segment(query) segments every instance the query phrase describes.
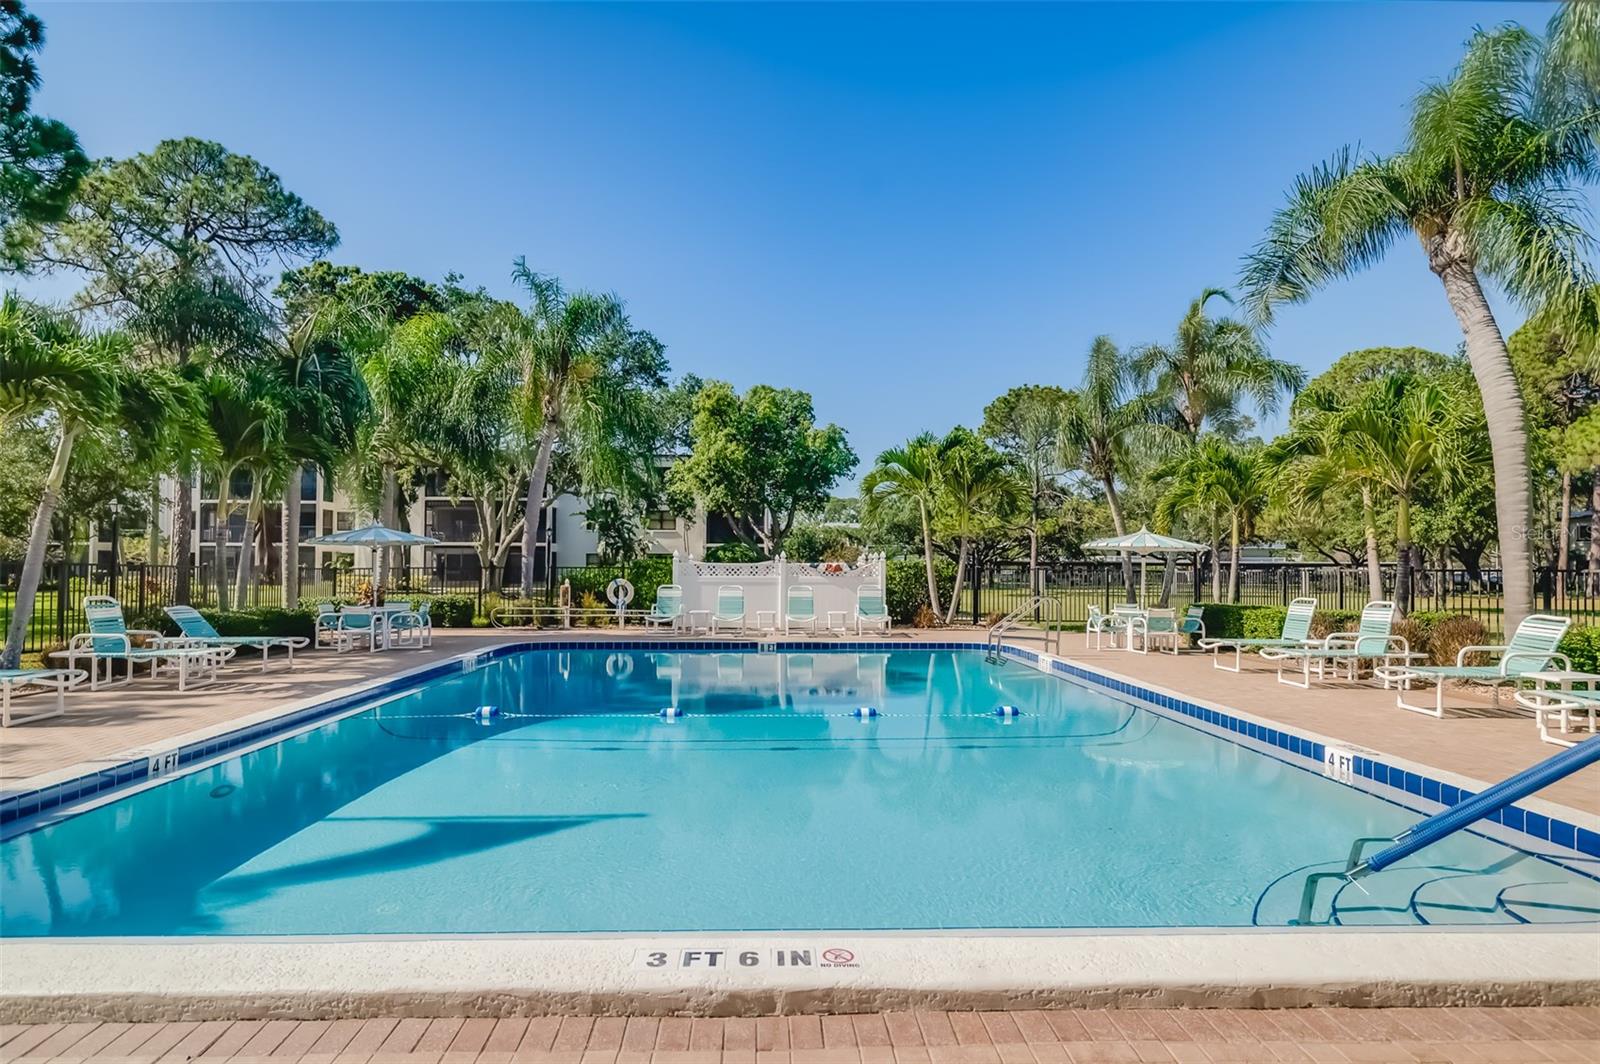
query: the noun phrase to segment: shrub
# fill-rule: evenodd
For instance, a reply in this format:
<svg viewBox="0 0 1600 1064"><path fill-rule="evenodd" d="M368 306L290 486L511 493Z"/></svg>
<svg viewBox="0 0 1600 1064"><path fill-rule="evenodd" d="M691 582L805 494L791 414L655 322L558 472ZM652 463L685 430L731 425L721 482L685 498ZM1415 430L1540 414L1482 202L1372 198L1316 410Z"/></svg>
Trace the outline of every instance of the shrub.
<svg viewBox="0 0 1600 1064"><path fill-rule="evenodd" d="M605 609L606 605L601 598L592 591L585 591L578 597L576 605L579 610L592 611ZM604 619L589 613L580 619L580 623L591 625L604 624Z"/></svg>
<svg viewBox="0 0 1600 1064"><path fill-rule="evenodd" d="M1426 649L1430 653L1432 662L1439 665L1454 665L1461 649L1467 646L1481 646L1492 642L1483 623L1475 618L1463 615L1453 615L1442 618L1433 626ZM1477 660L1467 664L1479 664Z"/></svg>
<svg viewBox="0 0 1600 1064"><path fill-rule="evenodd" d="M1359 626L1360 610L1319 610L1314 613L1310 627L1311 638L1323 638L1333 633L1355 631Z"/></svg>
<svg viewBox="0 0 1600 1064"><path fill-rule="evenodd" d="M911 621L912 626L919 628L935 628L941 625L941 620L925 600L916 609Z"/></svg>
<svg viewBox="0 0 1600 1064"><path fill-rule="evenodd" d="M1600 671L1600 626L1576 626L1569 629L1559 645L1559 651L1571 659L1573 669L1577 671L1594 672Z"/></svg>
<svg viewBox="0 0 1600 1064"><path fill-rule="evenodd" d="M918 608L929 607L925 561L921 557L896 559L886 561L885 586L885 598L892 620L898 624L917 624ZM935 564L935 573L941 599L947 602L953 589L955 573L953 562L940 558Z"/></svg>
<svg viewBox="0 0 1600 1064"><path fill-rule="evenodd" d="M1216 603L1203 603L1203 619L1208 637L1219 638L1252 638L1275 637L1280 634L1285 611L1281 606L1256 606Z"/></svg>
<svg viewBox="0 0 1600 1064"><path fill-rule="evenodd" d="M764 560L755 547L739 541L728 543L707 547L704 560L710 562L729 562L736 563L755 562Z"/></svg>
<svg viewBox="0 0 1600 1064"><path fill-rule="evenodd" d="M648 610L654 605L658 585L672 582L672 560L670 556L654 555L628 563L626 574L636 591L628 608ZM592 594L606 609L611 606L605 596L606 585L623 573L622 567L594 566L570 571L563 577L571 583L574 604L586 594Z"/></svg>
<svg viewBox="0 0 1600 1064"><path fill-rule="evenodd" d="M445 595L432 598L429 602L430 618L433 624L440 627L469 627L474 623L475 601L466 595Z"/></svg>

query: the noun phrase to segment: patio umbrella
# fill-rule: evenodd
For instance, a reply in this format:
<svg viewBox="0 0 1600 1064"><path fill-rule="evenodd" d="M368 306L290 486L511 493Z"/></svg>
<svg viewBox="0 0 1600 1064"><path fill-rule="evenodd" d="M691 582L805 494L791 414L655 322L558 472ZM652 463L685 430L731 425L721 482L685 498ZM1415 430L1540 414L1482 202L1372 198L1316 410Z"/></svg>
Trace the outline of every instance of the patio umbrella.
<svg viewBox="0 0 1600 1064"><path fill-rule="evenodd" d="M440 542L436 538L388 528L379 522L358 528L310 538L304 541L309 545L336 546L359 546L371 548L375 553L374 566L376 570L376 551L386 548L436 544Z"/></svg>
<svg viewBox="0 0 1600 1064"><path fill-rule="evenodd" d="M1146 577L1146 567L1149 555L1157 554L1200 553L1209 550L1206 545L1154 533L1142 526L1136 533L1093 540L1082 544L1085 549L1120 553L1129 552L1140 556L1140 597L1142 606L1145 593Z"/></svg>

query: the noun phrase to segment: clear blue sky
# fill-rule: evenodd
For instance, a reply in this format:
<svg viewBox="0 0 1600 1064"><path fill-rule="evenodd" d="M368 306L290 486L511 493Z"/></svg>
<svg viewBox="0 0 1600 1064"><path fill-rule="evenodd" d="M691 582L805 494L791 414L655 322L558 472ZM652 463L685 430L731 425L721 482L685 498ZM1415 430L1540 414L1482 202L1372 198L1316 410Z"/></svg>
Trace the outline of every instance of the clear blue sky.
<svg viewBox="0 0 1600 1064"><path fill-rule="evenodd" d="M92 155L129 156L171 136L200 135L261 159L342 231L334 260L437 278L451 269L504 295L515 255L575 286L614 289L667 345L675 373L811 389L821 418L844 424L863 460L916 431L976 423L985 401L1016 383L1074 384L1096 333L1128 343L1167 338L1186 303L1205 286L1227 286L1295 174L1349 141L1386 151L1399 141L1407 102L1425 79L1446 74L1473 26L1515 18L1542 29L1550 5L1460 3L987 6L582 6L387 4L37 4L48 28L39 110L73 124ZM1317 371L1346 350L1389 343L1454 350L1460 335L1418 248L1403 242L1383 266L1285 312L1270 337L1275 352ZM28 282L32 292L62 296L61 283Z"/></svg>

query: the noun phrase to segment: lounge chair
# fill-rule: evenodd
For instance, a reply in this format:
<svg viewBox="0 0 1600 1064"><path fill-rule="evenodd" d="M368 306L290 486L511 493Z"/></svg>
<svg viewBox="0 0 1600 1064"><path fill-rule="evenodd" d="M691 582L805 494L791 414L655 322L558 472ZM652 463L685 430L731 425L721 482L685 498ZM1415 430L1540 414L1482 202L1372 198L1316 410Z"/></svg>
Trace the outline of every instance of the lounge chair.
<svg viewBox="0 0 1600 1064"><path fill-rule="evenodd" d="M1600 711L1600 691L1544 688L1518 689L1513 694L1517 704L1533 712L1542 741L1569 748L1583 739L1565 738L1571 733L1573 712L1586 714L1588 727L1591 736L1597 732L1597 715ZM1559 734L1551 728L1553 722L1559 729Z"/></svg>
<svg viewBox="0 0 1600 1064"><path fill-rule="evenodd" d="M723 627L735 629L742 634L745 629L745 597L742 585L719 585L717 590L716 603L711 619L711 633L714 637Z"/></svg>
<svg viewBox="0 0 1600 1064"><path fill-rule="evenodd" d="M1244 649L1263 650L1299 647L1314 642L1308 633L1317 604L1316 598L1305 597L1292 600L1287 610L1280 637L1232 638L1205 638L1203 632L1199 644L1200 649L1213 651L1213 667L1225 671L1240 672L1242 667L1242 653ZM1231 668L1221 664L1220 650L1231 647L1235 652L1235 665Z"/></svg>
<svg viewBox="0 0 1600 1064"><path fill-rule="evenodd" d="M0 728L65 714L64 693L82 682L89 677L83 669L0 669ZM13 719L11 708L13 690L29 686L53 689L55 694L53 711L42 711Z"/></svg>
<svg viewBox="0 0 1600 1064"><path fill-rule="evenodd" d="M787 588L783 628L786 634L793 628L808 630L814 635L818 629L818 617L815 607L815 591L810 585L793 585Z"/></svg>
<svg viewBox="0 0 1600 1064"><path fill-rule="evenodd" d="M222 636L197 610L189 606L168 606L164 611L180 628L182 641L189 645L203 647L259 648L261 652L261 670L266 671L271 648L280 647L286 650L288 667L293 668L293 650L306 647L310 641L303 637L277 636Z"/></svg>
<svg viewBox="0 0 1600 1064"><path fill-rule="evenodd" d="M874 586L861 586L857 592L855 610L855 622L856 634L860 636L865 628L880 628L882 635L887 636L891 633L891 621L882 589Z"/></svg>
<svg viewBox="0 0 1600 1064"><path fill-rule="evenodd" d="M1262 658L1278 663L1278 682L1309 689L1314 671L1318 679L1337 678L1339 663L1348 666L1348 678L1353 681L1359 678L1361 661L1370 659L1388 666L1397 659L1403 663L1411 656L1406 639L1392 633L1395 605L1392 601L1374 601L1363 607L1357 631L1333 633L1322 640L1298 647L1267 648L1261 651ZM1285 666L1298 665L1299 681L1285 675Z"/></svg>
<svg viewBox="0 0 1600 1064"><path fill-rule="evenodd" d="M197 647L189 645L182 639L171 639L158 632L126 629L120 604L106 596L87 596L83 603L90 631L73 636L67 648L50 656L66 659L69 668L76 669L80 659L87 659L90 690L97 690L100 682L100 663L105 663L105 682L113 684L113 662L122 661L128 665L128 677L120 683L132 681L137 663L148 664L152 678L159 677L164 670L176 674L179 692L187 690L192 677L199 677L201 683L214 680L220 667L235 655L233 647ZM135 647L131 641L136 635L147 639L148 645Z"/></svg>
<svg viewBox="0 0 1600 1064"><path fill-rule="evenodd" d="M666 584L658 586L654 603L644 616L646 628L667 626L676 631L682 626L684 619L682 586L675 584Z"/></svg>
<svg viewBox="0 0 1600 1064"><path fill-rule="evenodd" d="M1459 652L1454 666L1426 666L1406 664L1379 669L1378 676L1387 683L1398 683L1397 707L1441 718L1444 714L1444 683L1449 680L1490 685L1495 704L1499 705L1499 687L1509 684L1515 686L1524 676L1556 667L1570 671L1570 660L1557 649L1571 622L1567 617L1534 614L1524 618L1507 644L1463 647ZM1434 682L1437 696L1432 707L1410 704L1405 699L1412 683L1420 680ZM1466 665L1467 656L1474 654L1499 655L1495 663L1482 665Z"/></svg>

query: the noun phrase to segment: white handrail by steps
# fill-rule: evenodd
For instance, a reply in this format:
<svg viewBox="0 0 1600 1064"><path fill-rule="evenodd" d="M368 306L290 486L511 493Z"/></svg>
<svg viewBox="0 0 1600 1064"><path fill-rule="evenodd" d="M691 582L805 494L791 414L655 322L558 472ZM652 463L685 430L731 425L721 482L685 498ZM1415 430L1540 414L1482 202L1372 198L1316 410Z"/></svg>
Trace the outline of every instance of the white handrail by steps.
<svg viewBox="0 0 1600 1064"><path fill-rule="evenodd" d="M986 641L986 658L991 661L1004 661L999 651L1005 633L1019 626L1023 619L1038 611L1044 625L1044 649L1059 654L1063 617L1063 605L1059 598L1046 594L1036 594L1025 603L1007 615L989 629Z"/></svg>

